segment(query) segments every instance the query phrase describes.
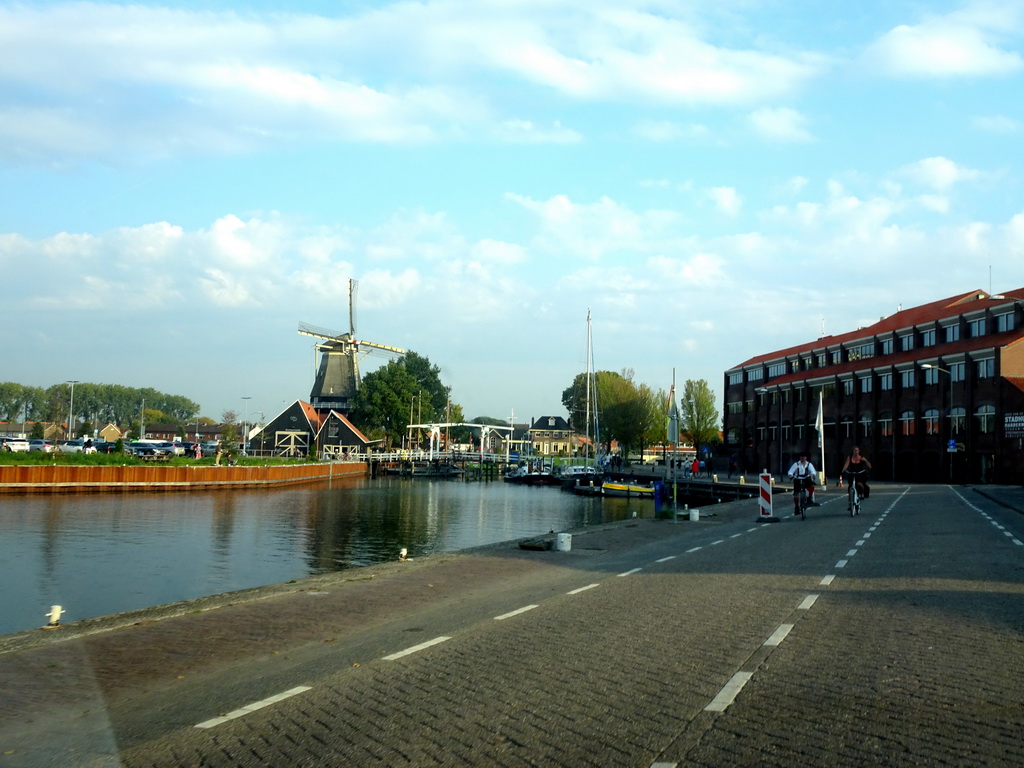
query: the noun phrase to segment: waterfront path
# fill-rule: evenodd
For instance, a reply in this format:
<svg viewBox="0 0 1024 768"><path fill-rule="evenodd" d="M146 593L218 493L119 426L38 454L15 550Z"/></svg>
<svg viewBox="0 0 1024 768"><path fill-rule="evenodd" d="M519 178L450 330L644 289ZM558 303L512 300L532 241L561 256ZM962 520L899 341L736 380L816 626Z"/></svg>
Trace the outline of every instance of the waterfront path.
<svg viewBox="0 0 1024 768"><path fill-rule="evenodd" d="M592 766L1024 765L1024 705L1024 491L1018 488L877 485L860 518L847 516L844 495L829 490L804 521L780 513L781 524L758 524L756 502L740 501L703 508L700 522L638 519L574 534L571 552L525 551L512 544L367 568L189 604L0 638L0 766Z"/></svg>

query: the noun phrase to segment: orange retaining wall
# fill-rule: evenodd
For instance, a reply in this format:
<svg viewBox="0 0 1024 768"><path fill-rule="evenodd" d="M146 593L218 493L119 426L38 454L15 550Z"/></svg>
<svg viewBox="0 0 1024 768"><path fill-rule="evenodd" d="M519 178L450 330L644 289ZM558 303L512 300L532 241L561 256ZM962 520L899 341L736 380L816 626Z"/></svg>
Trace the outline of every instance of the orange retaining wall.
<svg viewBox="0 0 1024 768"><path fill-rule="evenodd" d="M136 466L42 465L0 465L0 493L22 492L131 491L180 490L227 488L248 489L324 481L337 478L367 475L369 470L367 463L337 463L263 466L180 466L158 465Z"/></svg>

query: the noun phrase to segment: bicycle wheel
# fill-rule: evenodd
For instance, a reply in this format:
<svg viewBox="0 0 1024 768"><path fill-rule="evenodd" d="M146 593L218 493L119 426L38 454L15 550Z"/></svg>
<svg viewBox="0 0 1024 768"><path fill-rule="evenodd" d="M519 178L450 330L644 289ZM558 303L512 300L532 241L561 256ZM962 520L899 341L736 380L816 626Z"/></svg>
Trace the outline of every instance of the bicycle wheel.
<svg viewBox="0 0 1024 768"><path fill-rule="evenodd" d="M808 503L808 493L806 488L804 488L801 493L800 502L800 512L802 520L806 519L806 510Z"/></svg>

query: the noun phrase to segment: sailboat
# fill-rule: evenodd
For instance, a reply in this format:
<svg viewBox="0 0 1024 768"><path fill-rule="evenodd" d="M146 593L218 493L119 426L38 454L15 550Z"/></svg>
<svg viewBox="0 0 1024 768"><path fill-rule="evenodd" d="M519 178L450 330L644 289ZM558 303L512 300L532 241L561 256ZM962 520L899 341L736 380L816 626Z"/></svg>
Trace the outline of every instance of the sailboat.
<svg viewBox="0 0 1024 768"><path fill-rule="evenodd" d="M596 404L596 379L593 368L592 318L588 308L587 319L587 376L586 381L587 391L585 401L585 446L586 454L583 464L564 467L561 475L568 480L563 487L567 487L577 493L597 495L602 493L601 472L597 465L596 447L599 443L599 422ZM593 415L594 440L591 440L591 415Z"/></svg>

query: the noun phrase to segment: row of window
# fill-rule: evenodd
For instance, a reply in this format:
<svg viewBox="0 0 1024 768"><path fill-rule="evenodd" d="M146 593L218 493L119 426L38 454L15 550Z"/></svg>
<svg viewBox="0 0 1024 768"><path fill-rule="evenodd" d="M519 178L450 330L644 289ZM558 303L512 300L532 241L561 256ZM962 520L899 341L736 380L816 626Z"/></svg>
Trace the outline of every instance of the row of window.
<svg viewBox="0 0 1024 768"><path fill-rule="evenodd" d="M881 413L876 420L869 414L864 414L856 421L848 416L839 422L839 437L849 439L856 439L893 436L896 429L901 436L912 436L918 433L918 426L923 435L940 435L942 415L938 409L926 409L919 420L911 410L901 412L897 420L890 412ZM996 408L990 404L977 407L973 415L977 434L994 434L996 421ZM962 435L966 427L967 410L959 406L950 410L946 417L949 421L947 428L954 438ZM794 425L782 424L782 436L785 441L794 436L800 442L807 436L815 433L813 425L800 424ZM757 426L759 440L776 440L778 425ZM729 430L727 438L730 443L738 443L741 431L738 427Z"/></svg>
<svg viewBox="0 0 1024 768"><path fill-rule="evenodd" d="M961 340L962 324L958 321L937 329L933 328L914 331L835 350L802 355L798 360L773 362L767 368L767 377L773 378L804 370L810 370L847 362L873 358L877 355L891 355L897 345L901 352L910 351L918 347L924 348L936 346L940 331L945 344ZM981 318L964 321L963 331L969 339L985 336L991 324L996 333L1011 331L1016 327L1015 315L1011 312L988 318ZM758 381L764 379L765 369L758 368L747 372L747 381ZM742 384L744 380L744 371L729 373L728 385Z"/></svg>

